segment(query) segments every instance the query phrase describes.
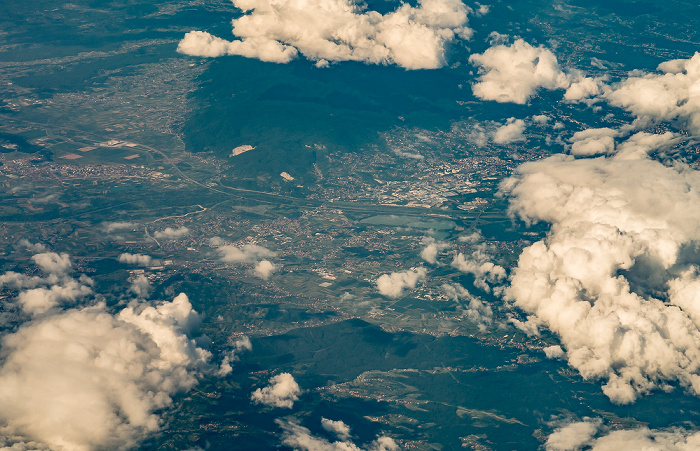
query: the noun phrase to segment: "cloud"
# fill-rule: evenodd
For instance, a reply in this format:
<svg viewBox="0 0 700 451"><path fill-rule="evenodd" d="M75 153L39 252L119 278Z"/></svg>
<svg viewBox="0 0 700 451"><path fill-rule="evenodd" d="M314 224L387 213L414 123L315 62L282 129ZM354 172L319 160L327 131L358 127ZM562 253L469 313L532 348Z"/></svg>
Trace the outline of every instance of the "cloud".
<svg viewBox="0 0 700 451"><path fill-rule="evenodd" d="M404 290L415 288L418 282L424 280L427 274L427 270L420 266L419 268L408 270L401 272L396 272L382 275L377 279L376 284L380 294L392 298L400 298L403 294Z"/></svg>
<svg viewBox="0 0 700 451"><path fill-rule="evenodd" d="M502 185L502 191L511 195L511 212L528 222L546 221L552 225L545 238L524 249L512 274L506 297L530 316L522 328L532 331L543 325L558 335L570 366L578 370L585 379L606 381L602 390L614 403L631 403L641 394L676 383L700 395L700 324L687 300L699 297L698 264L691 251L700 239L700 172L678 163L671 167L647 158L649 144L655 142L668 143L674 135L637 134L619 146L629 150L609 157L582 159L561 155L523 164Z"/></svg>
<svg viewBox="0 0 700 451"><path fill-rule="evenodd" d="M463 306L465 316L478 325L479 329L482 331L486 330L487 326L491 324L493 320L493 312L490 306L479 297L472 294L462 286L458 284L443 284L442 289L447 296L456 302L467 301Z"/></svg>
<svg viewBox="0 0 700 451"><path fill-rule="evenodd" d="M216 373L216 376L223 377L231 373L232 369L231 362L238 361L239 359L239 354L245 351L252 351L252 344L248 336L242 336L232 343L230 353L225 355L219 368Z"/></svg>
<svg viewBox="0 0 700 451"><path fill-rule="evenodd" d="M490 32L486 41L492 46L498 45L502 45L506 44L509 40L509 34L502 34L496 31Z"/></svg>
<svg viewBox="0 0 700 451"><path fill-rule="evenodd" d="M321 419L321 424L324 430L331 433L335 434L340 440L345 440L349 439L351 435L350 431L350 427L342 421L336 421L324 418Z"/></svg>
<svg viewBox="0 0 700 451"><path fill-rule="evenodd" d="M211 246L218 246L217 251L220 255L220 260L229 263L255 263L254 267L250 269L249 273L266 281L276 271L279 269L279 265L270 262L267 258L277 257L277 253L259 245L251 244L247 244L242 246L228 245L223 245L224 241L219 237L213 237L210 241Z"/></svg>
<svg viewBox="0 0 700 451"><path fill-rule="evenodd" d="M501 145L524 141L527 139L524 135L527 125L524 120L512 117L507 119L505 123L501 123L493 121L486 121L482 123L470 124L470 130L459 130L466 141L480 147L485 147L491 141L496 144Z"/></svg>
<svg viewBox="0 0 700 451"><path fill-rule="evenodd" d="M599 69L606 69L611 65L605 61L595 57L594 57L592 58L591 59L591 66L595 67Z"/></svg>
<svg viewBox="0 0 700 451"><path fill-rule="evenodd" d="M461 235L458 237L458 241L462 243L466 243L474 245L481 243L483 244L484 239L480 232L479 231L475 231L467 235Z"/></svg>
<svg viewBox="0 0 700 451"><path fill-rule="evenodd" d="M663 134L656 134L644 132L639 132L629 137L616 146L615 139L624 135L621 131L608 128L592 128L577 132L572 136L570 153L575 156L582 157L617 154L616 159L632 159L636 160L646 158L650 151L666 149L682 140L678 136L670 131Z"/></svg>
<svg viewBox="0 0 700 451"><path fill-rule="evenodd" d="M533 47L522 39L518 39L510 46L501 44L490 47L482 54L474 54L470 56L469 62L479 67L480 78L472 87L474 95L484 100L493 100L499 102L509 102L524 104L535 95L538 89L542 88L550 90L565 89L571 85L568 76L561 70L556 57L551 51L543 47Z"/></svg>
<svg viewBox="0 0 700 451"><path fill-rule="evenodd" d="M55 201L59 198L59 194L50 194L39 197L36 195L32 196L31 201L31 202L36 203L50 203Z"/></svg>
<svg viewBox="0 0 700 451"><path fill-rule="evenodd" d="M217 57L227 55L237 55L261 60L266 62L287 63L296 58L298 53L296 48L282 44L274 40L254 36L241 41L227 41L202 31L192 31L187 33L178 45L177 51L187 55L205 57Z"/></svg>
<svg viewBox="0 0 700 451"><path fill-rule="evenodd" d="M472 243L473 249L472 253L465 254L461 252L454 257L451 266L463 272L474 275L474 286L487 292L491 293L491 285L498 285L505 281L506 276L506 272L503 267L492 262L491 252L491 248L488 243L483 242L478 244L474 244L483 239L480 234L476 233L466 237L460 237L460 241Z"/></svg>
<svg viewBox="0 0 700 451"><path fill-rule="evenodd" d="M526 126L523 120L510 117L506 124L498 128L493 135L493 142L497 144L508 144L514 142L525 141L524 133Z"/></svg>
<svg viewBox="0 0 700 451"><path fill-rule="evenodd" d="M71 278L65 278L62 282L51 286L47 288L43 287L30 289L19 293L17 299L23 310L27 313L34 315L43 314L60 304L73 303L78 299L92 294L92 290L90 286L81 283Z"/></svg>
<svg viewBox="0 0 700 451"><path fill-rule="evenodd" d="M141 274L136 277L132 282L130 287L130 291L140 298L147 298L151 289L151 285L149 279L145 275Z"/></svg>
<svg viewBox="0 0 700 451"><path fill-rule="evenodd" d="M552 345L554 346L550 346L543 348L543 350L547 358L553 359L560 358L564 357L565 353L561 347L557 345Z"/></svg>
<svg viewBox="0 0 700 451"><path fill-rule="evenodd" d="M625 141L618 145L616 159L642 159L646 157L650 151L659 150L665 150L674 145L678 144L682 139L679 135L669 132L658 134L644 132L640 132L631 136Z"/></svg>
<svg viewBox="0 0 700 451"><path fill-rule="evenodd" d="M199 348L186 335L198 318L186 296L182 294L156 307L139 305L126 308L116 315L109 315L104 304L77 310L70 310L26 323L15 332L2 338L0 377L0 421L3 435L21 441L37 441L54 450L130 449L146 436L158 430L161 422L157 412L171 405L173 394L186 391L196 384L199 370L208 361L209 353Z"/></svg>
<svg viewBox="0 0 700 451"><path fill-rule="evenodd" d="M111 233L117 230L134 229L138 224L129 222L104 222L102 225L103 229L108 233Z"/></svg>
<svg viewBox="0 0 700 451"><path fill-rule="evenodd" d="M28 240L26 239L22 239L18 241L18 245L25 247L32 252L37 253L41 253L46 251L47 249L45 245L41 243L32 243Z"/></svg>
<svg viewBox="0 0 700 451"><path fill-rule="evenodd" d="M263 404L271 407L288 408L292 408L295 401L297 401L301 390L291 374L287 373L282 373L271 378L267 387L257 389L252 393L251 398L255 403Z"/></svg>
<svg viewBox="0 0 700 451"><path fill-rule="evenodd" d="M244 11L245 15L232 21L233 33L239 40L227 41L201 31L188 32L178 45L178 52L188 55L210 57L229 55L238 55L269 62L286 63L296 58L299 53L323 66L329 62L356 61L373 64L395 64L407 69L434 69L445 65L445 45L457 37L469 39L473 31L467 26L467 15L472 11L459 0L420 0L417 7L402 3L396 10L383 15L375 11L367 11L361 6L349 0L280 0L233 0L234 5Z"/></svg>
<svg viewBox="0 0 700 451"><path fill-rule="evenodd" d="M478 147L485 147L488 143L493 134L493 130L487 130L487 128L479 124L473 124L468 132L465 131L464 137L466 141Z"/></svg>
<svg viewBox="0 0 700 451"><path fill-rule="evenodd" d="M551 90L565 89L564 100L571 102L585 102L590 105L601 100L627 111L637 117L633 128L639 128L663 121L679 121L693 134L700 134L700 98L697 94L697 86L700 81L700 53L696 53L692 58L667 61L660 64L657 69L659 73L642 74L637 71L617 83L607 84L607 77L588 77L578 70L570 70L568 74L561 69L554 54L544 47L534 47L520 38L510 45L503 44L503 36L495 34L493 45L482 54L475 54L470 57L470 62L479 67L479 79L471 86L475 96L485 100L526 104L540 88ZM598 154L606 153L603 143L599 142L600 150Z"/></svg>
<svg viewBox="0 0 700 451"><path fill-rule="evenodd" d="M55 275L50 275L46 278L35 276L29 276L11 271L8 271L0 276L0 287L6 286L17 289L33 288L40 285L50 283L57 283L60 279Z"/></svg>
<svg viewBox="0 0 700 451"><path fill-rule="evenodd" d="M579 76L577 80L573 81L564 94L564 100L571 102L582 101L593 96L599 95L603 90L605 86L604 82L607 77L598 77L594 78Z"/></svg>
<svg viewBox="0 0 700 451"><path fill-rule="evenodd" d="M394 440L386 436L382 436L370 443L365 447L360 447L347 439L343 439L339 436L340 441L331 442L323 438L312 435L310 430L291 420L283 420L279 419L275 421L283 430L283 444L295 449L305 451L360 451L364 450L371 451L398 451L399 447ZM326 425L322 423L325 429Z"/></svg>
<svg viewBox="0 0 700 451"><path fill-rule="evenodd" d="M607 155L614 153L615 149L614 137L619 135L618 131L607 128L600 128L596 129L588 129L574 133L571 139L572 144L571 149L571 155L582 156Z"/></svg>
<svg viewBox="0 0 700 451"><path fill-rule="evenodd" d="M276 257L276 253L262 246L251 244L247 244L242 246L226 245L217 248L217 252L219 252L221 261L232 263L254 263L266 258Z"/></svg>
<svg viewBox="0 0 700 451"><path fill-rule="evenodd" d="M72 267L68 254L42 253L34 255L31 259L48 275L44 277L38 276L29 276L14 272L6 272L0 276L0 287L5 286L19 291L15 299L22 310L31 315L42 315L61 305L76 303L78 299L86 297L93 293L92 289L93 281L89 277L82 275L76 280L66 274Z"/></svg>
<svg viewBox="0 0 700 451"><path fill-rule="evenodd" d="M139 254L123 253L118 257L118 261L128 264L132 264L142 266L150 266L152 258L149 255Z"/></svg>
<svg viewBox="0 0 700 451"><path fill-rule="evenodd" d="M404 151L398 148L392 148L392 151L398 156L405 158L418 160L422 160L426 157L418 153L413 153Z"/></svg>
<svg viewBox="0 0 700 451"><path fill-rule="evenodd" d="M64 253L59 255L59 254L52 252L33 255L31 259L45 272L51 274L63 274L67 272L71 269L72 265L70 261L69 255Z"/></svg>
<svg viewBox="0 0 700 451"><path fill-rule="evenodd" d="M612 105L622 108L633 114L642 125L651 122L681 120L693 134L700 134L700 97L698 93L698 83L700 83L700 53L696 53L692 58L672 60L660 64L657 69L660 73L630 76L629 78L605 88L600 98L607 101Z"/></svg>
<svg viewBox="0 0 700 451"><path fill-rule="evenodd" d="M176 229L169 227L161 231L154 232L154 238L176 239L181 238L189 234L189 229L183 226Z"/></svg>
<svg viewBox="0 0 700 451"><path fill-rule="evenodd" d="M14 441L16 440L7 439L1 436L0 437L0 449L4 451L52 451L41 443L36 442Z"/></svg>
<svg viewBox="0 0 700 451"><path fill-rule="evenodd" d="M222 238L218 236L213 236L208 240L211 247L217 247L221 246L225 244L225 240Z"/></svg>
<svg viewBox="0 0 700 451"><path fill-rule="evenodd" d="M547 115L541 114L543 115L534 115L531 117L532 121L538 124L542 125L546 125L551 119L551 117Z"/></svg>
<svg viewBox="0 0 700 451"><path fill-rule="evenodd" d="M548 437L545 445L546 451L569 451L578 450L591 443L593 438L597 433L602 420L593 420L587 419L583 421L572 422L557 429Z"/></svg>
<svg viewBox="0 0 700 451"><path fill-rule="evenodd" d="M477 280L495 283L499 282L505 278L506 273L504 268L489 261L490 257L480 250L476 250L470 255L465 255L462 253L457 254L452 261L452 266L463 272L474 275ZM487 284L484 291L491 292ZM484 288L483 284L479 284L479 288Z"/></svg>
<svg viewBox="0 0 700 451"><path fill-rule="evenodd" d="M426 237L422 239L421 243L425 245L420 254L421 258L427 262L436 266L437 262L437 257L439 252L450 247L447 243L437 241L432 237Z"/></svg>
<svg viewBox="0 0 700 451"><path fill-rule="evenodd" d="M661 429L652 429L645 427L613 430L600 419L585 418L581 421L571 421L558 427L548 438L544 448L548 451L576 451L584 448L593 451L627 451L648 450L669 451L694 450L700 448L700 432L677 427Z"/></svg>
<svg viewBox="0 0 700 451"><path fill-rule="evenodd" d="M661 430L655 430L644 427L635 429L613 431L595 440L591 446L591 451L602 451L621 450L625 451L642 450L654 450L667 451L690 450L698 449L700 446L700 433L696 431L690 431L680 428Z"/></svg>
<svg viewBox="0 0 700 451"><path fill-rule="evenodd" d="M268 280L272 273L278 269L278 265L276 265L267 260L262 260L256 264L252 271L252 274L264 280Z"/></svg>
<svg viewBox="0 0 700 451"><path fill-rule="evenodd" d="M490 10L490 5L487 5L476 3L479 7L476 11L476 13L478 16L482 16L488 14Z"/></svg>

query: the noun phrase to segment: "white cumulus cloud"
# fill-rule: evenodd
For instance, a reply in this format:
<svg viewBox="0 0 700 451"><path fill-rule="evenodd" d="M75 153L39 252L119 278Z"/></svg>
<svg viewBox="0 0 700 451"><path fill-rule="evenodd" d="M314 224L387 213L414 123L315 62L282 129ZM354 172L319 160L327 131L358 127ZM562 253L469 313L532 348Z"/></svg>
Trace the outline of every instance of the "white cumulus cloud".
<svg viewBox="0 0 700 451"><path fill-rule="evenodd" d="M560 358L564 357L565 354L563 350L560 346L556 345L552 345L544 348L543 349L547 358L553 359Z"/></svg>
<svg viewBox="0 0 700 451"><path fill-rule="evenodd" d="M599 128L597 129L588 129L574 133L571 139L572 144L571 151L571 155L582 156L607 155L614 153L615 149L614 137L619 135L618 131L607 128Z"/></svg>
<svg viewBox="0 0 700 451"><path fill-rule="evenodd" d="M93 293L91 287L76 280L71 278L65 278L60 282L48 287L42 287L30 289L19 293L17 299L23 310L28 313L35 315L45 313L60 304L69 304L74 302Z"/></svg>
<svg viewBox="0 0 700 451"><path fill-rule="evenodd" d="M140 298L147 298L149 293L151 289L151 285L149 279L145 275L141 274L136 277L132 282L130 287L130 291Z"/></svg>
<svg viewBox="0 0 700 451"><path fill-rule="evenodd" d="M0 287L6 287L20 291L15 299L22 310L32 316L43 315L57 307L73 304L79 299L86 297L93 293L92 288L93 280L82 274L77 280L67 274L71 269L72 265L68 254L50 253L35 254L31 259L46 273L46 276L28 276L24 274L13 272L6 272L0 276Z"/></svg>
<svg viewBox="0 0 700 451"><path fill-rule="evenodd" d="M577 159L571 156L558 155L520 166L513 177L502 183L502 190L511 195L511 211L528 222L545 221L552 225L547 237L524 249L512 274L507 297L531 316L522 328L534 331L537 326L546 326L560 337L569 365L578 370L585 379L604 380L603 392L615 403L632 403L639 395L656 388L668 388L667 383L677 383L700 395L700 324L688 299L699 299L698 262L684 260L687 248L693 248L700 238L700 172L681 164L667 166L648 158L643 150L654 142L668 143L672 135L637 134L619 146L630 149L607 158Z"/></svg>
<svg viewBox="0 0 700 451"><path fill-rule="evenodd" d="M253 263L266 258L276 257L276 253L262 246L251 244L247 244L242 246L224 245L217 248L217 252L219 252L221 261L232 263Z"/></svg>
<svg viewBox="0 0 700 451"><path fill-rule="evenodd" d="M37 253L41 253L46 251L47 249L45 245L41 243L33 243L26 239L22 239L18 241L18 245L25 247L32 252Z"/></svg>
<svg viewBox="0 0 700 451"><path fill-rule="evenodd" d="M340 440L345 440L349 439L351 435L350 431L350 427L342 421L338 420L333 420L322 418L320 423L325 431L335 434Z"/></svg>
<svg viewBox="0 0 700 451"><path fill-rule="evenodd" d="M118 261L124 263L137 265L142 266L149 266L152 259L149 255L139 254L123 253L118 257Z"/></svg>
<svg viewBox="0 0 700 451"><path fill-rule="evenodd" d="M600 97L613 105L624 109L635 115L642 125L651 122L681 120L693 134L700 134L700 53L696 53L692 58L673 60L662 63L658 66L659 73L632 76L620 82L605 88Z"/></svg>
<svg viewBox="0 0 700 451"><path fill-rule="evenodd" d="M294 379L292 375L288 373L282 373L271 378L268 386L256 390L252 393L251 398L255 403L263 404L271 407L288 408L292 408L294 403L298 398L301 393L301 389Z"/></svg>
<svg viewBox="0 0 700 451"><path fill-rule="evenodd" d="M438 241L431 237L426 237L422 239L421 243L426 246L421 250L420 255L422 259L431 264L436 265L437 263L437 257L440 252L449 247L447 243Z"/></svg>
<svg viewBox="0 0 700 451"><path fill-rule="evenodd" d="M601 420L584 419L583 421L571 422L556 429L547 439L545 446L547 451L573 451L582 449L585 446L590 444L597 433L601 424Z"/></svg>
<svg viewBox="0 0 700 451"><path fill-rule="evenodd" d="M169 406L173 394L188 390L197 383L198 368L206 363L209 353L199 348L185 334L197 320L186 295L181 294L171 302L166 302L156 307L128 307L116 315L109 314L103 305L68 311L26 323L15 332L2 338L0 377L0 420L3 425L2 434L17 440L37 442L56 450L130 449L149 434L158 430L161 424L158 411Z"/></svg>
<svg viewBox="0 0 700 451"><path fill-rule="evenodd" d="M257 37L253 37L239 41L227 41L203 31L191 31L186 34L179 44L177 50L181 53L194 56L209 57L215 57L227 55L237 55L252 58L256 58L266 62L287 63L296 58L298 54L296 48L282 44L274 40Z"/></svg>
<svg viewBox="0 0 700 451"><path fill-rule="evenodd" d="M271 262L267 259L276 257L277 253L260 245L252 244L246 244L241 246L229 245L223 245L224 241L220 237L215 237L210 240L211 246L218 246L216 249L220 256L220 260L229 263L253 263L254 265L247 273L264 280L268 280L270 276L280 268L280 265Z"/></svg>
<svg viewBox="0 0 700 451"><path fill-rule="evenodd" d="M498 145L503 145L527 140L524 134L528 124L523 120L512 117L507 119L504 123L492 121L487 121L480 123L470 124L469 129L462 132L466 141L480 147L484 147L491 141Z"/></svg>
<svg viewBox="0 0 700 451"><path fill-rule="evenodd" d="M271 275L278 269L278 265L274 264L268 260L262 260L258 262L252 270L252 274L264 280L268 280Z"/></svg>
<svg viewBox="0 0 700 451"><path fill-rule="evenodd" d="M700 432L678 427L659 429L653 429L646 427L641 427L612 430L611 426L603 423L601 419L584 418L580 421L571 421L558 427L547 439L545 446L546 451L577 451L583 449L594 451L633 451L644 450L667 451L688 451L700 449Z"/></svg>
<svg viewBox="0 0 700 451"><path fill-rule="evenodd" d="M383 15L375 11L370 11L350 0L233 0L234 5L244 11L244 15L232 21L234 41L227 41L201 31L188 32L178 45L178 51L187 55L210 57L229 55L238 55L270 62L286 63L296 58L299 53L323 67L329 62L348 61L359 61L372 64L394 64L409 69L433 69L445 65L445 45L457 37L469 39L473 31L467 27L467 16L472 11L459 0L420 0L415 8L404 2L395 10Z"/></svg>
<svg viewBox="0 0 700 451"><path fill-rule="evenodd" d="M172 239L176 239L181 238L189 234L189 229L183 226L182 227L176 228L167 227L166 229L154 232L154 237L157 238Z"/></svg>
<svg viewBox="0 0 700 451"><path fill-rule="evenodd" d="M511 45L500 44L492 46L482 54L475 54L470 56L469 61L479 67L480 78L472 87L474 95L482 99L523 104L533 97L540 88L551 90L568 88L570 84L569 78L561 69L555 55L549 50L543 47L534 47L522 39L518 39Z"/></svg>
<svg viewBox="0 0 700 451"><path fill-rule="evenodd" d="M625 451L648 450L671 451L690 451L700 449L700 432L694 431L690 431L680 428L674 428L663 430L656 430L643 427L635 429L612 431L596 439L591 445L591 451Z"/></svg>
<svg viewBox="0 0 700 451"><path fill-rule="evenodd" d="M564 94L564 99L570 102L583 101L593 96L599 95L604 89L605 85L604 82L606 77L599 77L593 78L580 76L575 80L573 81Z"/></svg>
<svg viewBox="0 0 700 451"><path fill-rule="evenodd" d="M376 282L377 288L382 295L392 298L397 298L403 295L405 289L414 289L419 282L425 279L428 271L422 267L408 270L401 272L395 272L381 275Z"/></svg>
<svg viewBox="0 0 700 451"><path fill-rule="evenodd" d="M52 252L42 253L34 255L31 259L44 271L51 274L62 274L68 272L72 266L69 255L64 253L63 254L59 254Z"/></svg>
<svg viewBox="0 0 700 451"><path fill-rule="evenodd" d="M493 142L497 144L508 144L514 142L524 141L526 136L522 135L526 128L525 122L521 119L517 119L510 117L504 125L495 130L493 137Z"/></svg>

